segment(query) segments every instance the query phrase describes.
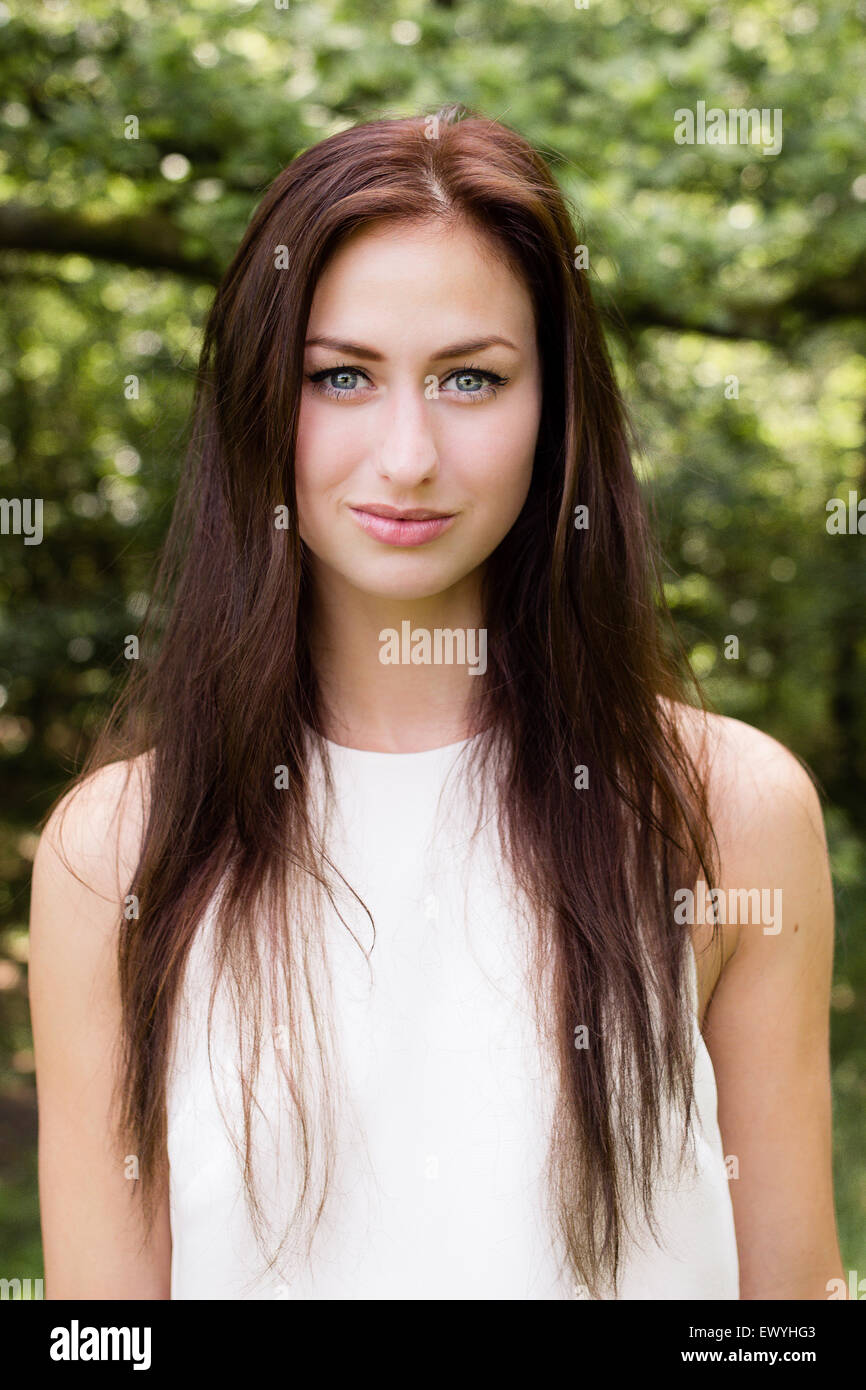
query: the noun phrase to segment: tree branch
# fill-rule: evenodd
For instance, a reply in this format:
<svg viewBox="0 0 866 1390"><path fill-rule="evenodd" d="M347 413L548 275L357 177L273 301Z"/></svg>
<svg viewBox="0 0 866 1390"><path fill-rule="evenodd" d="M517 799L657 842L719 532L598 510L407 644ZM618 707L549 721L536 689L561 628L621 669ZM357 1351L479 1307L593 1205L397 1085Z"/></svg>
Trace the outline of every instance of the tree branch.
<svg viewBox="0 0 866 1390"><path fill-rule="evenodd" d="M155 212L101 222L87 220L74 213L30 208L23 204L10 202L0 205L0 248L54 253L58 255L80 254L93 259L120 263L131 267L164 271L199 280L214 281L219 279L221 269L211 252L196 255L187 248L189 236L168 219Z"/></svg>
<svg viewBox="0 0 866 1390"><path fill-rule="evenodd" d="M649 327L699 333L713 337L773 342L789 338L800 326L813 327L832 320L866 317L866 254L848 271L837 276L819 276L797 287L789 297L774 304L729 298L708 315L695 314L622 284L600 296L601 305L612 330L628 338ZM157 211L103 222L90 221L75 213L30 208L13 201L0 206L0 249L84 255L92 259L164 272L215 284L224 270L212 252L195 253L189 249L190 237L168 218Z"/></svg>

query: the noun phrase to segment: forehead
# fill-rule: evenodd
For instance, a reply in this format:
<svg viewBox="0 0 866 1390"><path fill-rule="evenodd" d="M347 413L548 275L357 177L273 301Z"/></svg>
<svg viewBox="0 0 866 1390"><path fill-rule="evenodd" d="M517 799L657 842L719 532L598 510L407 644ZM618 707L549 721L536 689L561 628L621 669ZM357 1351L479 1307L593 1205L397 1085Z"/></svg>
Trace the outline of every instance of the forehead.
<svg viewBox="0 0 866 1390"><path fill-rule="evenodd" d="M437 221L418 224L378 223L353 233L340 246L326 266L316 286L310 316L310 332L325 335L338 331L345 337L359 336L365 324L369 335L375 327L382 334L413 332L414 337L428 328L442 342L466 329L526 338L534 335L534 311L528 288L492 238L464 222L446 224Z"/></svg>

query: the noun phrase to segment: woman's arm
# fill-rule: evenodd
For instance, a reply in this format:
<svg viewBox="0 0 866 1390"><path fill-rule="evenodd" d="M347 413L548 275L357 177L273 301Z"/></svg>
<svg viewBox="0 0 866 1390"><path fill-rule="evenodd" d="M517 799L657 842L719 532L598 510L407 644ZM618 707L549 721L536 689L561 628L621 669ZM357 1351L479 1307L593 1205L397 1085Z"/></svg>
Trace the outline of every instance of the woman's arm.
<svg viewBox="0 0 866 1390"><path fill-rule="evenodd" d="M721 853L721 885L727 910L737 903L736 946L719 979L704 1022L704 1037L714 1065L725 1154L736 1158L739 1176L730 1180L739 1255L741 1299L827 1299L827 1281L843 1277L833 1203L829 1019L834 933L833 894L820 801L809 778L792 754L775 740L739 720L713 717L716 751L710 783L712 814ZM759 915L736 890L767 889ZM781 906L781 931L771 917Z"/></svg>
<svg viewBox="0 0 866 1390"><path fill-rule="evenodd" d="M39 1121L39 1184L47 1296L52 1299L169 1299L171 1241L166 1193L151 1238L142 1246L144 1228L124 1159L113 1140L109 1105L117 1060L121 1018L115 953L124 890L137 862L143 809L138 767L133 767L128 796L122 796L127 764L116 762L94 774L72 798L62 824L62 847L69 864L88 886L79 882L65 865L59 851L59 816L69 798L52 814L40 840L34 864L31 913L30 996L35 1051Z"/></svg>

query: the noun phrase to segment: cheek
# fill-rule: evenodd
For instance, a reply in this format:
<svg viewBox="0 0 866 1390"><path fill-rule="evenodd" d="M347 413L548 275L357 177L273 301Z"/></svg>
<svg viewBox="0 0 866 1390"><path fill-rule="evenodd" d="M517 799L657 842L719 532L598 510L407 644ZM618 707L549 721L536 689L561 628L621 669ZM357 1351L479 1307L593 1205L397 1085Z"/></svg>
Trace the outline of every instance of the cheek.
<svg viewBox="0 0 866 1390"><path fill-rule="evenodd" d="M532 473L532 451L515 453L499 454L473 483L473 489L480 502L485 536L493 537L497 542L510 528L521 512L529 490Z"/></svg>
<svg viewBox="0 0 866 1390"><path fill-rule="evenodd" d="M466 479L474 494L485 499L491 519L512 521L519 514L529 489L532 475L539 420L539 414L534 398L524 398L507 412L498 413L494 428L488 428L473 441L474 446L466 456L477 461Z"/></svg>
<svg viewBox="0 0 866 1390"><path fill-rule="evenodd" d="M295 450L295 489L299 508L304 507L310 512L327 499L329 492L340 483L354 467L358 446L358 434L349 429L345 420L340 418L337 412L330 412L327 416L316 411L315 405L306 405L301 410Z"/></svg>

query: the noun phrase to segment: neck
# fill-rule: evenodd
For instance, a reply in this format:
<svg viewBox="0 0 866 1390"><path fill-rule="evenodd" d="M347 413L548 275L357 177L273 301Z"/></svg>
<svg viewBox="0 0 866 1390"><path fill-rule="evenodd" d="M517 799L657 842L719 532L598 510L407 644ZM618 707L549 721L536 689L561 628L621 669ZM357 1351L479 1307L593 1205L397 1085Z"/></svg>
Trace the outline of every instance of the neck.
<svg viewBox="0 0 866 1390"><path fill-rule="evenodd" d="M480 573L476 571L445 592L428 597L405 600L361 592L330 571L326 582L316 573L312 611L312 649L323 705L324 734L332 741L356 748L388 752L420 751L459 742L471 736L471 703L486 666L486 638L481 619Z"/></svg>

